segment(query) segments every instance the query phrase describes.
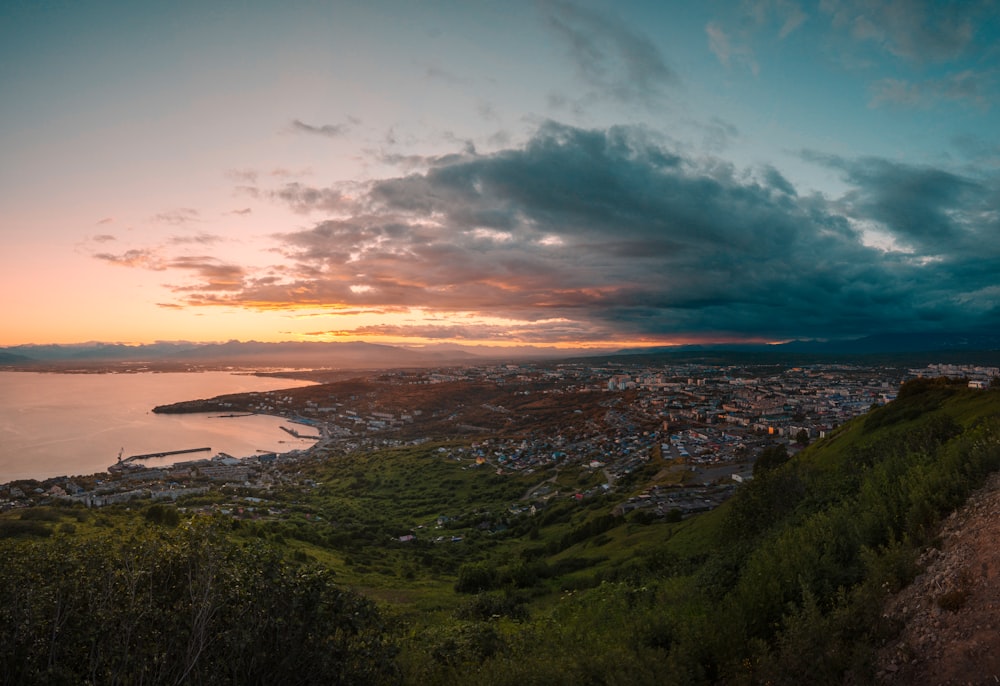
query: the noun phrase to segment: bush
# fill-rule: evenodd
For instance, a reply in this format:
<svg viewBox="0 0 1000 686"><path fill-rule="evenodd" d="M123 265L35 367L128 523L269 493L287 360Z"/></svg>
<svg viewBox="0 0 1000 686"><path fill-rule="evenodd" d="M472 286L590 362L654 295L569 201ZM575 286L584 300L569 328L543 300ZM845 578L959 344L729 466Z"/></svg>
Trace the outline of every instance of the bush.
<svg viewBox="0 0 1000 686"><path fill-rule="evenodd" d="M47 537L51 535L52 531L45 523L37 521L27 520L0 520L0 538L10 538L24 536Z"/></svg>
<svg viewBox="0 0 1000 686"><path fill-rule="evenodd" d="M18 517L22 520L53 522L57 522L61 521L61 514L47 507L32 507L22 511Z"/></svg>
<svg viewBox="0 0 1000 686"><path fill-rule="evenodd" d="M176 507L159 504L154 504L147 508L145 515L146 519L153 523L166 526L177 526L180 522L180 516Z"/></svg>
<svg viewBox="0 0 1000 686"><path fill-rule="evenodd" d="M276 551L258 543L242 547L223 538L221 530L201 524L178 530L145 530L141 536L126 537L112 531L79 539L62 537L56 541L0 541L0 683L24 684L139 683L154 685L184 683L215 685L285 683L291 673L299 684L384 684L396 680L395 649L385 639L385 628L373 602L333 585L330 572L316 567L289 566Z"/></svg>
<svg viewBox="0 0 1000 686"><path fill-rule="evenodd" d="M465 563L459 568L458 577L454 587L456 592L463 593L478 593L496 588L498 579L497 571L486 563Z"/></svg>
<svg viewBox="0 0 1000 686"><path fill-rule="evenodd" d="M486 621L506 617L516 620L527 620L528 614L523 598L510 593L480 593L459 607L455 612L455 617L462 620L479 621Z"/></svg>

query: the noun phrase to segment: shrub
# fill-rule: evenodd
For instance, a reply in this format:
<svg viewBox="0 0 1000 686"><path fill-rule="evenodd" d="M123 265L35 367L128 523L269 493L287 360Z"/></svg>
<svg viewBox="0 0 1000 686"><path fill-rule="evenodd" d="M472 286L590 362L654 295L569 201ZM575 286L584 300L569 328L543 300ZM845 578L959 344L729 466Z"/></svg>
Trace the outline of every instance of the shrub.
<svg viewBox="0 0 1000 686"><path fill-rule="evenodd" d="M485 562L463 564L459 569L458 578L454 587L456 592L463 593L477 593L494 589L497 584L498 576L496 570Z"/></svg>

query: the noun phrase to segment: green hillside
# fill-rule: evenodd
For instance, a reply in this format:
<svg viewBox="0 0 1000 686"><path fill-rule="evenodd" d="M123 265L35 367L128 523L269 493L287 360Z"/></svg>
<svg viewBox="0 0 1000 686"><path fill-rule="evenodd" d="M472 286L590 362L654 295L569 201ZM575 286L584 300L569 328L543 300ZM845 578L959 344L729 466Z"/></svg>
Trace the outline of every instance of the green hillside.
<svg viewBox="0 0 1000 686"><path fill-rule="evenodd" d="M871 683L874 650L897 630L880 618L883 597L912 580L918 550L935 543L936 526L1000 465L1000 391L974 391L941 379L905 383L897 400L849 423L789 460L760 461L755 476L722 507L682 521L664 522L637 512L615 517L613 507L631 494L628 483L600 496L601 474L552 470L521 476L500 475L450 444L428 444L319 459L303 466L306 487L277 485L267 498L236 492L170 505L119 506L92 511L68 507L36 507L0 517L0 654L14 656L0 667L1 683L266 683L298 666L282 683L540 684ZM587 499L553 498L531 509L522 496L542 488L565 493L595 489ZM662 467L651 464L648 474L635 474L637 486Z"/></svg>

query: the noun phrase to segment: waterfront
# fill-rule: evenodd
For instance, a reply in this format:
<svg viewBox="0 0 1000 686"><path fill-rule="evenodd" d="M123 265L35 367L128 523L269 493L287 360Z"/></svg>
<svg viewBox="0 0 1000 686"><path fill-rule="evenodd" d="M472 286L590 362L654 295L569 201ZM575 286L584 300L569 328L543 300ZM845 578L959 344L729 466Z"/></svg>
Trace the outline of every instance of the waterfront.
<svg viewBox="0 0 1000 686"><path fill-rule="evenodd" d="M18 479L79 475L105 471L123 450L123 456L211 446L213 453L223 452L240 457L263 451L284 452L312 445L312 441L296 439L279 428L288 420L264 415L220 418L219 413L184 415L160 415L150 411L157 405L233 393L276 390L310 385L310 382L220 372L109 374L64 374L0 371L0 484Z"/></svg>

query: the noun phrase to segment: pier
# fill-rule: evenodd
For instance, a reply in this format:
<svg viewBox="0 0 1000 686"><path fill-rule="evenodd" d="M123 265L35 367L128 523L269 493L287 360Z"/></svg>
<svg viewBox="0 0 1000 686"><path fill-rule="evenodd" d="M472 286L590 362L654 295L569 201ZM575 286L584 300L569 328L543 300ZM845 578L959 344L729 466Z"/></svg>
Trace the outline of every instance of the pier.
<svg viewBox="0 0 1000 686"><path fill-rule="evenodd" d="M315 436L303 435L294 429L292 429L282 425L280 428L285 431L289 434L297 438L302 439L315 440L319 441L323 438L320 436Z"/></svg>
<svg viewBox="0 0 1000 686"><path fill-rule="evenodd" d="M161 452L135 455L133 455L123 459L119 459L120 464L150 458L157 458L191 453L212 451L210 447L202 447L200 448L196 448Z"/></svg>

